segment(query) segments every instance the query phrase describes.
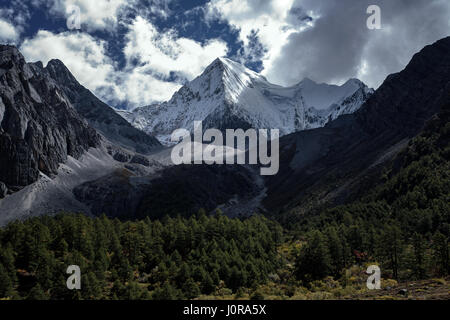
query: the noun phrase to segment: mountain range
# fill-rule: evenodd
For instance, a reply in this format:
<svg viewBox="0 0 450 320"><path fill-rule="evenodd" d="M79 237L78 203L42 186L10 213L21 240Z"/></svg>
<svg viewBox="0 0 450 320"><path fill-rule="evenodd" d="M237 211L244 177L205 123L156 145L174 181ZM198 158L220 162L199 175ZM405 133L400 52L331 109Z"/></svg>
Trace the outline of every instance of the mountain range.
<svg viewBox="0 0 450 320"><path fill-rule="evenodd" d="M27 63L18 50L11 46L0 46L0 199L0 224L32 216L68 211L125 218L157 217L179 214L189 216L202 208L209 212L220 209L229 216L250 215L259 211L276 217L286 213L305 214L323 206L345 203L358 196L373 180L390 160L420 132L424 125L442 106L450 101L450 38L445 38L421 50L401 72L389 76L376 92L354 78L339 86L319 84L307 79L292 87L286 88L269 83L264 77L226 58L218 58L202 74L175 93L170 101L143 107L130 111L115 111L98 99L78 82L61 61L52 59L44 69L42 63ZM278 128L283 136L280 141L280 172L275 176L262 178L255 166L170 165L170 148L161 144L169 144L170 133L179 128L192 129L193 120L202 120L205 128Z"/></svg>
<svg viewBox="0 0 450 320"><path fill-rule="evenodd" d="M193 131L193 121L203 121L204 129L215 128L220 130L231 129L279 129L282 136L294 132L321 127L343 114L354 113L373 94L373 90L357 79L351 79L341 86L322 84L318 84L309 79L305 79L295 86L289 87L284 87L272 84L263 76L246 68L238 63L226 58L218 58L199 76L179 89L168 102L136 108L132 111L117 111L134 126L156 137L164 144L170 144L170 136L176 129L183 128Z"/></svg>

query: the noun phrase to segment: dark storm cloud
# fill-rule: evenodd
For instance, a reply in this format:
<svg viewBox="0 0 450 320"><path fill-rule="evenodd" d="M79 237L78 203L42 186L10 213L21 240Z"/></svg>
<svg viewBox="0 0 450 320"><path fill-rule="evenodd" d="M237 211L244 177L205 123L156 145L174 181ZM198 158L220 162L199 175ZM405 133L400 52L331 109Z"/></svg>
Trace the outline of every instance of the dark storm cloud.
<svg viewBox="0 0 450 320"><path fill-rule="evenodd" d="M268 76L274 81L286 84L294 84L300 79L307 77L321 82L338 83L353 77L359 77L369 85L373 87L378 87L388 74L400 71L409 61L414 53L426 45L446 36L450 35L450 1L445 0L304 0L298 0L294 6L310 13L314 19L314 26L300 33L292 34L287 44L283 49L282 54L274 63L268 71ZM381 9L382 30L369 30L365 24L369 16L366 12L368 5L378 5Z"/></svg>

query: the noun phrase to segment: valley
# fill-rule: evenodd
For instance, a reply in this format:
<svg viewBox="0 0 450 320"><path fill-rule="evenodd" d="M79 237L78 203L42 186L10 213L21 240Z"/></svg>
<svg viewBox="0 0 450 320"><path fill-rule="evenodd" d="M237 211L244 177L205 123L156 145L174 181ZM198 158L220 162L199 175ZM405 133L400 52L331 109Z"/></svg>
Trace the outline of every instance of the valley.
<svg viewBox="0 0 450 320"><path fill-rule="evenodd" d="M306 79L296 86L284 88L270 84L264 77L228 59L218 58L199 76L176 92L170 101L125 112L112 109L79 84L61 61L52 61L44 68L41 63L27 63L16 47L0 45L0 297L7 299L141 299L145 300L204 299L448 299L449 249L449 180L450 37L425 47L413 57L404 70L389 76L375 92L353 78L340 87L318 84ZM175 147L166 142L174 129L194 130L194 120L203 121L205 129L280 129L279 170L275 175L261 176L259 164L174 164L170 156ZM60 271L66 263L83 266L85 289L79 292L65 291ZM364 287L365 269L372 264L380 265L384 286L381 291L369 292Z"/></svg>

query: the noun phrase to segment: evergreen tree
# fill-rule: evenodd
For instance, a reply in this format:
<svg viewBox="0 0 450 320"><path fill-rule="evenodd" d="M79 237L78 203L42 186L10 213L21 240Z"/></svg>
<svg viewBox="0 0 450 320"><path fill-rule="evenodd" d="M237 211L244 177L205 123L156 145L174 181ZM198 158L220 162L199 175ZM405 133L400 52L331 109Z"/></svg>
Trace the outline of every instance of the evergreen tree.
<svg viewBox="0 0 450 320"><path fill-rule="evenodd" d="M7 271L3 266L4 265L0 264L0 298L4 298L10 296L12 293L13 288L12 286L12 282Z"/></svg>
<svg viewBox="0 0 450 320"><path fill-rule="evenodd" d="M111 292L110 292L112 300L118 300L125 295L125 287L119 280L115 280L111 289Z"/></svg>
<svg viewBox="0 0 450 320"><path fill-rule="evenodd" d="M325 239L323 235L320 231L314 231L307 243L302 247L296 262L296 268L295 272L298 279L306 281L322 279L323 278L330 274L332 268L329 254Z"/></svg>
<svg viewBox="0 0 450 320"><path fill-rule="evenodd" d="M144 296L144 292L135 281L130 281L126 287L125 291L125 295L122 297L120 298L127 300L139 300L143 298Z"/></svg>
<svg viewBox="0 0 450 320"><path fill-rule="evenodd" d="M82 292L83 298L88 299L101 299L102 297L102 288L99 281L98 280L93 272L90 272L86 275L82 275Z"/></svg>
<svg viewBox="0 0 450 320"><path fill-rule="evenodd" d="M377 249L379 255L383 260L384 265L388 268L392 270L393 278L398 280L399 278L400 257L402 253L403 248L403 244L401 236L401 231L399 227L393 222L384 226L383 231L380 236L378 240L378 244Z"/></svg>
<svg viewBox="0 0 450 320"><path fill-rule="evenodd" d="M214 282L209 274L207 274L207 275L202 283L202 289L201 291L206 294L210 294L215 291L215 286Z"/></svg>
<svg viewBox="0 0 450 320"><path fill-rule="evenodd" d="M261 292L257 290L258 291L256 291L251 295L250 300L260 301L265 299L265 297Z"/></svg>
<svg viewBox="0 0 450 320"><path fill-rule="evenodd" d="M0 241L0 264L4 267L6 272L7 272L12 284L14 285L17 279L16 272L14 253L13 247L12 247L11 243L8 242L5 246L2 246Z"/></svg>
<svg viewBox="0 0 450 320"><path fill-rule="evenodd" d="M29 294L28 297L29 300L48 300L48 295L44 292L39 283L38 283L31 289Z"/></svg>
<svg viewBox="0 0 450 320"><path fill-rule="evenodd" d="M176 300L180 297L180 293L169 283L167 282L161 287L154 291L152 296L153 300Z"/></svg>
<svg viewBox="0 0 450 320"><path fill-rule="evenodd" d="M233 266L231 269L230 277L228 281L226 282L228 287L235 291L239 288L244 286L246 283L246 274L240 270L237 266Z"/></svg>
<svg viewBox="0 0 450 320"><path fill-rule="evenodd" d="M187 263L183 262L181 265L181 266L176 277L176 283L180 285L186 282L191 276L191 274L189 266Z"/></svg>
<svg viewBox="0 0 450 320"><path fill-rule="evenodd" d="M187 299L193 299L199 296L200 294L200 290L198 284L191 278L189 278L184 284L182 290L184 294Z"/></svg>
<svg viewBox="0 0 450 320"><path fill-rule="evenodd" d="M425 277L426 272L425 265L425 247L424 242L425 244L424 238L419 233L415 233L413 237L413 241L414 259L412 268L414 276L418 279L424 279Z"/></svg>
<svg viewBox="0 0 450 320"><path fill-rule="evenodd" d="M125 257L122 256L119 260L118 271L118 275L121 280L125 282L129 280L131 278L132 274L132 269L128 261Z"/></svg>
<svg viewBox="0 0 450 320"><path fill-rule="evenodd" d="M328 228L326 233L328 250L330 254L332 272L335 276L339 275L339 274L344 267L343 250L341 239L338 237L336 229L333 227Z"/></svg>
<svg viewBox="0 0 450 320"><path fill-rule="evenodd" d="M448 275L450 270L449 269L449 247L448 240L442 233L438 232L433 236L433 253L434 259L438 267L438 273L441 275Z"/></svg>

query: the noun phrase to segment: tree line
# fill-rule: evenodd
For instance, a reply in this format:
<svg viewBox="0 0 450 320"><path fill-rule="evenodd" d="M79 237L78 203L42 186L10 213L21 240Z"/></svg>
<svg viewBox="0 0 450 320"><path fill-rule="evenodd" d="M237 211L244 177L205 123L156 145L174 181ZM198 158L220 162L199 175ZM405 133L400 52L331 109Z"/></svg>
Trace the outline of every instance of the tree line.
<svg viewBox="0 0 450 320"><path fill-rule="evenodd" d="M280 264L276 247L281 243L283 235L281 227L265 218L256 216L246 220L230 219L220 214L209 217L202 211L190 218L166 218L160 221L143 220L122 222L116 219L112 220L106 217L90 218L83 215L62 214L55 217L45 217L33 218L23 222L15 222L0 230L0 297L8 297L16 299L192 299L204 294L211 294L216 291L235 292L242 287L254 287L267 281L268 275L276 270ZM68 275L64 273L69 265L78 265L81 270L82 290L67 290L66 283Z"/></svg>

